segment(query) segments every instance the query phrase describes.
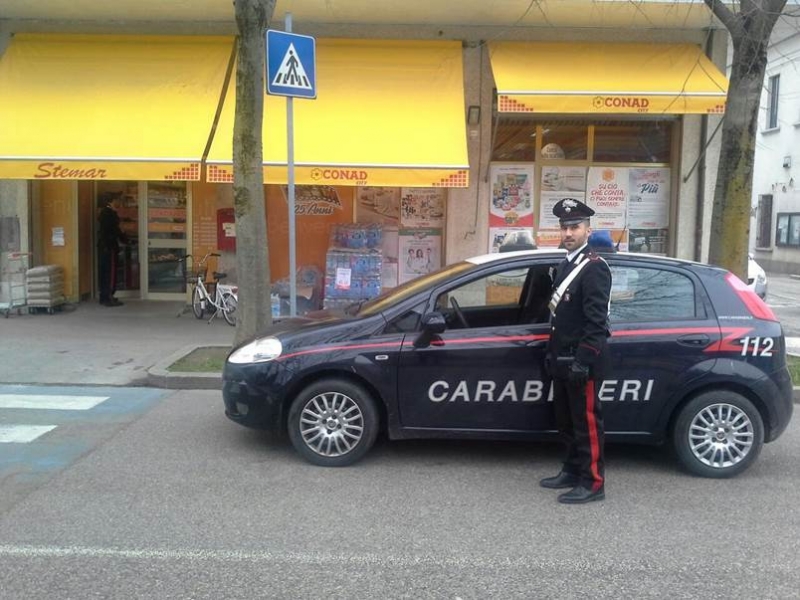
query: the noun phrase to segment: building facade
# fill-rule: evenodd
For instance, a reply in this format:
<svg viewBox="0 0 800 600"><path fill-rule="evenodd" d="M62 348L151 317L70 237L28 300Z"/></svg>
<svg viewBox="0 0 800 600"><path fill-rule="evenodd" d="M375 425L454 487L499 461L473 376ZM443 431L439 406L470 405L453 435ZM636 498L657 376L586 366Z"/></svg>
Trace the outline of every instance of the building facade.
<svg viewBox="0 0 800 600"><path fill-rule="evenodd" d="M800 75L797 70L797 64L800 59L800 18L788 16L781 17L774 29L770 44L758 127L753 184L753 206L749 247L754 249L755 259L770 272L800 274Z"/></svg>
<svg viewBox="0 0 800 600"><path fill-rule="evenodd" d="M506 236L523 233L540 246L557 245L557 228L549 209L564 195L584 199L599 210L594 228L609 229L621 248L705 261L719 141L710 135L724 113L727 36L703 5L659 2L625 3L563 2L532 12L528 2L509 2L490 15L476 2L429 6L415 0L399 15L395 3L355 2L346 9L319 8L314 2L279 2L276 16L291 8L296 32L317 37L318 99L295 101L298 262L310 275L327 273L334 231L380 225L384 233L382 287L391 287L444 264L497 249ZM24 2L14 3L0 34L0 215L20 234L2 238L0 253L17 247L33 252L34 264L61 264L66 271L65 292L73 300L96 297L94 237L97 209L111 196L122 199L120 215L129 238L121 260L119 279L123 295L152 299L175 299L185 294L185 256L223 250L219 268L234 269L235 225L232 213L232 130L235 86L233 9L208 0L205 20L177 21L160 3L132 8L84 0L72 10L56 2L46 17ZM275 284L288 275L288 229L285 100L265 98L264 165L271 275ZM97 18L76 18L79 7Z"/></svg>

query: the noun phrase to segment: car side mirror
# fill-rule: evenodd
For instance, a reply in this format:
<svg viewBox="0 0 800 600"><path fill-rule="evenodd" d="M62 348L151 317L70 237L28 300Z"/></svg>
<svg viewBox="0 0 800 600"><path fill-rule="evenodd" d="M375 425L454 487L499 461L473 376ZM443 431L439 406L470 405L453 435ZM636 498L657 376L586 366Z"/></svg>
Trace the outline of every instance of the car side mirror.
<svg viewBox="0 0 800 600"><path fill-rule="evenodd" d="M429 346L434 336L443 333L447 327L445 318L443 314L439 312L433 312L425 315L422 320L422 331L418 338L414 341L414 347L419 348Z"/></svg>

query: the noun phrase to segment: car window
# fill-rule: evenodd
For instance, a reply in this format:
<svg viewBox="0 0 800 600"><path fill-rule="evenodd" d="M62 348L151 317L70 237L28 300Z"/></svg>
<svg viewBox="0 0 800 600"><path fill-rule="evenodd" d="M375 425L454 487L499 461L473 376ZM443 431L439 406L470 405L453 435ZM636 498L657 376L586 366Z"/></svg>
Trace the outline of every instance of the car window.
<svg viewBox="0 0 800 600"><path fill-rule="evenodd" d="M610 322L650 321L677 320L692 319L696 317L696 304L694 283L689 277L678 272L649 267L611 265L612 283L610 310Z"/></svg>
<svg viewBox="0 0 800 600"><path fill-rule="evenodd" d="M425 311L426 301L416 305L409 310L402 313L398 316L389 321L385 329L385 333L404 333L413 332L418 329L420 318Z"/></svg>
<svg viewBox="0 0 800 600"><path fill-rule="evenodd" d="M498 306L519 305L522 292L529 270L516 267L516 268L482 277L469 282L439 295L436 301L436 310L445 311L452 306L450 299L454 298L462 309L471 308Z"/></svg>

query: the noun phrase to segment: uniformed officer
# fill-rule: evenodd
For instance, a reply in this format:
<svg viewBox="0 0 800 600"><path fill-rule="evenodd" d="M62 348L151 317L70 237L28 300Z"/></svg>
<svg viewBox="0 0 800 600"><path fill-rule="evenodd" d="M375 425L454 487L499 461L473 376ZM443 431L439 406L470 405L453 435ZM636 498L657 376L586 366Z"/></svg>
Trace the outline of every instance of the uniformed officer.
<svg viewBox="0 0 800 600"><path fill-rule="evenodd" d="M567 443L567 454L560 474L540 480L543 487L555 489L571 489L557 498L561 503L582 503L604 499L604 434L602 414L598 396L598 383L601 379L606 350L606 340L609 334L608 319L611 274L607 263L588 247L587 241L590 233L590 218L595 212L581 201L565 197L554 206L553 211L560 221L561 241L568 254L555 273L550 304L551 330L546 356L546 366L553 380L553 395L557 426Z"/></svg>

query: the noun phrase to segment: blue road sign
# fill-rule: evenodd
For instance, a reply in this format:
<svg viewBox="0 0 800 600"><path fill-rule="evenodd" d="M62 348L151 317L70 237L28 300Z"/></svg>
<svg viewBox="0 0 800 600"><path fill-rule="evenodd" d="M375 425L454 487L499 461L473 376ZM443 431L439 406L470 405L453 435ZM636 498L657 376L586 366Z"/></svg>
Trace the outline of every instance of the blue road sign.
<svg viewBox="0 0 800 600"><path fill-rule="evenodd" d="M307 98L316 98L316 65L315 38L308 36L300 35L273 30L267 30L266 37L267 93L273 95Z"/></svg>

